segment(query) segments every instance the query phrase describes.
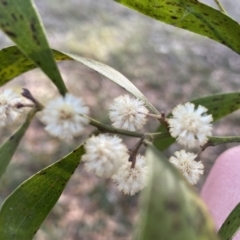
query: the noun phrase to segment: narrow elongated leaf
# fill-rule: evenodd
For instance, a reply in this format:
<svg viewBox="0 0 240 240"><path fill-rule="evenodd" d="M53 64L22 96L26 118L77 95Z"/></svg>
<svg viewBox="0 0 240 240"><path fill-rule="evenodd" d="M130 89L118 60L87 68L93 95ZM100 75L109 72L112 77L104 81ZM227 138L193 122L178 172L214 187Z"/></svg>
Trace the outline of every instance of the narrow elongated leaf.
<svg viewBox="0 0 240 240"><path fill-rule="evenodd" d="M240 92L232 92L234 93L217 94L193 100L191 102L195 104L196 106L199 105L205 106L208 110L207 114L212 114L214 122L221 118L239 109L240 107ZM154 144L158 149L163 150L165 149L173 143L176 142L174 138L169 137L162 139L158 139L154 141ZM161 132L165 132L168 131L165 126L164 127L163 125L159 127L157 131Z"/></svg>
<svg viewBox="0 0 240 240"><path fill-rule="evenodd" d="M89 67L98 72L109 79L125 89L132 94L138 98L144 101L147 106L155 113L159 113L154 107L146 98L127 78L117 71L109 66L102 63L71 54L58 52L60 51L53 50L55 61L70 60L75 60ZM0 85L2 85L10 80L15 77L27 71L34 69L36 66L19 51L16 46L12 46L4 49L0 51Z"/></svg>
<svg viewBox="0 0 240 240"><path fill-rule="evenodd" d="M131 93L138 98L144 101L145 103L154 113L159 114L159 113L155 108L139 90L124 76L120 73L114 69L109 66L99 62L81 57L71 54L66 54L69 56L73 59L84 64L85 65L93 69L122 87L126 90Z"/></svg>
<svg viewBox="0 0 240 240"><path fill-rule="evenodd" d="M226 219L221 227L218 232L218 234L221 239L222 240L227 240L232 239L239 229L240 227L240 223L239 219L240 213L240 202L232 211Z"/></svg>
<svg viewBox="0 0 240 240"><path fill-rule="evenodd" d="M28 71L36 68L37 66L19 50L17 46L13 46L2 49L0 52L0 86L1 86L16 77ZM70 60L70 58L62 54L63 55L58 55L54 54L56 55L54 56L57 61L61 60L66 59Z"/></svg>
<svg viewBox="0 0 240 240"><path fill-rule="evenodd" d="M32 239L34 235L59 198L70 178L79 164L81 156L84 152L83 146L81 146L65 157L34 175L18 187L5 201L0 211L0 239L23 240L28 240Z"/></svg>
<svg viewBox="0 0 240 240"><path fill-rule="evenodd" d="M0 178L1 178L6 169L9 164L11 159L15 152L21 140L29 126L33 117L35 116L36 110L34 109L29 112L29 113L26 120L23 124L5 143L0 146Z"/></svg>
<svg viewBox="0 0 240 240"><path fill-rule="evenodd" d="M239 40L240 32L240 27L238 23L226 15L215 9L200 2L196 0L163 0L159 1L139 0L115 0L115 1L135 10L152 18L166 23L180 28L185 29L190 31L210 38L225 45L230 48L235 52L240 53L240 44Z"/></svg>
<svg viewBox="0 0 240 240"><path fill-rule="evenodd" d="M0 28L15 42L22 52L38 66L42 69L45 74L53 81L58 88L61 94L66 94L66 88L63 81L53 57L52 51L49 47L43 28L42 24L32 1L30 0L0 0ZM28 64L32 65L32 62L26 64L24 61L20 63L24 66ZM0 80L2 77L0 74ZM11 68L10 73L11 75Z"/></svg>
<svg viewBox="0 0 240 240"><path fill-rule="evenodd" d="M225 116L235 111L240 108L240 92L232 92L234 93L229 93L217 94L204 97L192 100L191 102L195 104L196 105L200 105L204 106L208 109L208 113L211 113L213 117L214 121L218 120L224 116Z"/></svg>
<svg viewBox="0 0 240 240"><path fill-rule="evenodd" d="M150 147L147 151L146 158L150 162L151 170L149 184L146 189L142 193L142 198L141 207L142 211L140 220L140 224L135 237L136 240L156 239L179 240L216 240L218 238L214 230L214 226L211 218L207 211L205 206L201 199L195 192L193 188L183 179L178 170L174 168L168 160L159 152L154 147Z"/></svg>

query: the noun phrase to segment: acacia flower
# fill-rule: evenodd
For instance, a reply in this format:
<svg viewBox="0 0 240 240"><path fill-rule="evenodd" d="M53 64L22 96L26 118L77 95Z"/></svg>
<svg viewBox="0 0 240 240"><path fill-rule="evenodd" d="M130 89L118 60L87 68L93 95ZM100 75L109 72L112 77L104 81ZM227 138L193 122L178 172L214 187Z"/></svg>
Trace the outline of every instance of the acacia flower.
<svg viewBox="0 0 240 240"><path fill-rule="evenodd" d="M172 117L168 120L170 131L172 137L176 138L179 143L185 146L194 147L199 142L200 145L204 145L208 141L208 137L212 135L211 130L212 132L212 124L210 123L213 119L211 114L207 115L206 113L208 109L200 105L195 111L195 105L189 102L182 105L179 105L173 109L172 113Z"/></svg>
<svg viewBox="0 0 240 240"><path fill-rule="evenodd" d="M146 161L144 156L138 155L136 158L136 162L134 167L132 167L132 162L126 161L118 170L115 175L112 176L113 181L117 184L118 189L124 193L125 194L133 195L138 192L140 191L146 186L148 173L148 166L146 165Z"/></svg>
<svg viewBox="0 0 240 240"><path fill-rule="evenodd" d="M112 176L118 169L123 163L124 159L126 159L128 149L126 147L122 142L122 139L117 136L112 136L105 134L99 134L101 135L91 137L86 141L85 146L86 153L82 157L82 159L85 163L85 167L88 172L94 172L97 176L101 177L105 177L107 178Z"/></svg>
<svg viewBox="0 0 240 240"><path fill-rule="evenodd" d="M110 110L109 115L110 118L114 127L128 130L133 131L139 130L143 127L146 122L146 115L148 111L144 104L141 100L131 97L128 95L125 95L115 98L109 109Z"/></svg>
<svg viewBox="0 0 240 240"><path fill-rule="evenodd" d="M183 176L187 179L189 183L193 184L193 185L197 183L200 177L201 174L202 176L204 167L201 161L195 161L196 156L194 153L186 152L185 150L181 150L176 152L175 151L175 156L172 156L169 160L172 164L182 172Z"/></svg>
<svg viewBox="0 0 240 240"><path fill-rule="evenodd" d="M50 101L45 107L42 112L41 120L46 124L45 129L48 133L52 135L61 139L70 140L75 136L79 135L84 129L83 124L88 124L88 119L82 116L82 114L88 114L89 110L82 99L74 96L68 93L64 97L60 96Z"/></svg>
<svg viewBox="0 0 240 240"><path fill-rule="evenodd" d="M0 95L0 126L2 127L7 125L13 122L19 117L21 112L22 112L22 109L18 108L17 109L17 104L21 103L23 100L23 99L20 94L18 94L11 89L6 89L1 92Z"/></svg>

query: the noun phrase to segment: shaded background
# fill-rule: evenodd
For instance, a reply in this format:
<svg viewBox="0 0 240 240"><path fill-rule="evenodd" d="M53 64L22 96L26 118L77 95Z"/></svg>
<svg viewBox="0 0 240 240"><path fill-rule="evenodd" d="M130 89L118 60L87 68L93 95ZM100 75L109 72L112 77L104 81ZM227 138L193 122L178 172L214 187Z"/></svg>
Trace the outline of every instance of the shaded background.
<svg viewBox="0 0 240 240"><path fill-rule="evenodd" d="M156 21L137 13L109 0L64 0L60 1L54 0L48 1L37 1L36 4L44 23L51 46L54 48L94 59L108 64L122 73L136 85L156 107L160 111L170 112L173 107L180 103L199 97L216 93L239 91L240 63L240 57L225 46L203 37ZM107 239L126 240L131 239L132 230L138 217L138 196L133 197L125 196L119 192L111 181L99 179L92 175L85 172L81 163L58 202L36 235L35 240L100 240ZM33 174L57 160L81 143L93 129L89 127L84 135L69 143L62 142L47 135L43 130L43 126L36 118L22 141L14 158L3 178L0 185L0 199L1 203L17 186ZM109 124L107 109L113 98L125 93L123 89L91 70L78 63L70 62L61 62L59 66L64 79L70 92L84 98L91 110L91 116ZM49 80L38 69L24 74L16 79L8 85L15 88L28 88L43 104L57 94L57 90ZM219 121L214 124L214 135L234 135L240 133L239 121L240 116L238 111L233 114ZM200 189L214 161L219 154L235 144L227 144L205 150L201 157L205 166L205 174L196 189ZM240 22L240 2L231 1L222 1L229 15ZM1 131L3 142L19 125L14 125ZM13 44L0 32L0 48L6 47ZM151 120L146 128L149 131L155 131L158 122ZM166 154L169 155L180 147L175 143ZM130 148L135 144L134 140L128 138L124 140ZM214 1L204 1L215 7Z"/></svg>

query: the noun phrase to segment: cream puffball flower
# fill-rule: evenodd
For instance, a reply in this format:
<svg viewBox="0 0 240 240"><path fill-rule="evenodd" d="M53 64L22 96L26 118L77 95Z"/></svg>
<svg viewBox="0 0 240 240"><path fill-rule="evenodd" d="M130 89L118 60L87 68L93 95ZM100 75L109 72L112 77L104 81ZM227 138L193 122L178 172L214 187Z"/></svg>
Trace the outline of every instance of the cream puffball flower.
<svg viewBox="0 0 240 240"><path fill-rule="evenodd" d="M201 161L197 161L193 160L198 156L193 153L187 152L185 150L181 150L176 152L175 151L175 156L172 156L169 160L174 166L180 170L189 183L193 184L193 185L197 183L200 177L200 175L202 175L204 171L204 167Z"/></svg>
<svg viewBox="0 0 240 240"><path fill-rule="evenodd" d="M145 125L146 121L146 115L148 112L147 108L145 107L143 102L142 101L135 98L131 97L128 95L125 95L115 98L109 109L109 116L111 120L114 127L128 130L133 131L139 130Z"/></svg>
<svg viewBox="0 0 240 240"><path fill-rule="evenodd" d="M11 89L4 89L0 94L0 127L3 127L7 125L12 123L12 122L16 121L22 111L22 109L17 108L17 104L22 103L23 101L23 99L21 95L15 92Z"/></svg>
<svg viewBox="0 0 240 240"><path fill-rule="evenodd" d="M140 191L145 187L147 182L148 172L149 169L147 165L146 166L146 161L144 156L138 155L136 158L136 162L134 167L132 167L132 162L126 161L124 165L123 164L112 178L115 183L117 184L118 189L124 193L124 194L133 195Z"/></svg>
<svg viewBox="0 0 240 240"><path fill-rule="evenodd" d="M112 136L105 134L99 134L101 135L91 137L86 141L85 146L86 153L81 157L84 162L85 169L89 172L94 172L97 176L102 177L108 178L112 176L118 169L122 165L128 154L128 151L126 147L122 142L122 140L117 136Z"/></svg>
<svg viewBox="0 0 240 240"><path fill-rule="evenodd" d="M45 107L42 112L41 120L46 124L45 129L48 133L56 137L59 137L60 139L69 140L83 132L84 128L83 124L87 124L89 120L82 116L82 114L88 114L89 110L82 99L74 96L68 93L64 97L60 96L50 101Z"/></svg>
<svg viewBox="0 0 240 240"><path fill-rule="evenodd" d="M195 105L189 102L182 105L179 105L173 109L172 113L172 117L168 119L169 129L170 127L170 133L172 137L177 138L178 143L189 147L193 147L198 144L203 145L208 141L208 137L212 135L212 126L211 122L213 121L212 115L207 115L206 113L208 109L200 105L195 111Z"/></svg>

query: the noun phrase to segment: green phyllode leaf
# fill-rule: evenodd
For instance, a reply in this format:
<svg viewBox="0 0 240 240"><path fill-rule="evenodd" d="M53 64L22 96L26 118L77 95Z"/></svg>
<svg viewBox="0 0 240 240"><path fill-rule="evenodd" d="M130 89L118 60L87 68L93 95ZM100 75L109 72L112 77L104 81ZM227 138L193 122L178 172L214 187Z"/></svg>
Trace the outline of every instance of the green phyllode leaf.
<svg viewBox="0 0 240 240"><path fill-rule="evenodd" d="M195 192L193 188L186 181L175 167L159 152L152 146L148 148L146 156L147 160L150 164L151 168L148 185L142 193L140 224L135 235L135 240L157 239L176 240L216 240L218 238L215 232L212 220L206 209L205 205L200 198Z"/></svg>
<svg viewBox="0 0 240 240"><path fill-rule="evenodd" d="M131 93L136 97L142 100L154 113L159 114L159 113L156 109L147 99L125 76L111 67L102 63L89 59L84 58L76 55L70 54L67 53L66 55L77 61L98 72L104 76L111 80L126 90ZM58 52L59 55L62 52Z"/></svg>
<svg viewBox="0 0 240 240"><path fill-rule="evenodd" d="M207 114L212 114L213 118L213 121L216 121L225 116L239 109L240 107L240 92L235 92L231 93L217 94L200 98L190 101L191 102L195 104L196 106L200 105L205 106L208 110ZM159 150L163 150L170 146L171 144L175 142L174 138L169 137L168 138L160 139L155 139L154 144ZM161 125L158 129L157 131L160 132L164 132L168 131L165 126ZM170 116L171 114L167 115Z"/></svg>
<svg viewBox="0 0 240 240"><path fill-rule="evenodd" d="M59 51L53 50L55 61L70 60L75 60L98 72L109 79L117 84L135 96L143 101L154 113L159 114L159 113L154 107L140 91L124 76L122 74L111 67L102 63L71 54L63 53ZM23 73L36 68L36 66L18 50L17 46L13 46L1 50L0 53L0 85L4 84L15 77ZM56 84L55 82L52 83Z"/></svg>
<svg viewBox="0 0 240 240"><path fill-rule="evenodd" d="M240 213L240 202L232 211L226 219L221 227L218 232L218 234L221 239L222 240L227 240L232 239L239 229L240 227L240 223L239 219Z"/></svg>
<svg viewBox="0 0 240 240"><path fill-rule="evenodd" d="M113 0L135 10L152 18L180 28L185 29L190 31L210 38L225 45L230 48L235 52L240 53L240 44L239 40L240 32L240 27L238 23L226 15L219 11L196 0L163 0L159 1L141 0Z"/></svg>
<svg viewBox="0 0 240 240"><path fill-rule="evenodd" d="M0 211L0 240L8 240L31 240L42 223L58 200L66 185L72 175L77 167L84 152L83 146L81 146L62 159L42 170L37 173L20 185L5 201Z"/></svg>
<svg viewBox="0 0 240 240"><path fill-rule="evenodd" d="M1 178L10 162L21 140L24 135L30 124L32 119L34 116L36 112L36 109L32 109L29 113L26 120L23 124L5 143L0 146L0 178Z"/></svg>
<svg viewBox="0 0 240 240"><path fill-rule="evenodd" d="M33 62L49 77L57 87L61 94L65 94L67 91L59 71L53 57L52 51L49 47L44 31L43 26L38 15L34 5L31 0L0 0L0 27L17 45L22 52L27 56L26 61L24 59L21 63L23 68L28 65L32 66ZM13 74L16 69L10 68L4 72L9 75ZM5 76L0 74L1 83ZM27 58L31 59L34 62L29 61ZM1 70L3 67L1 64L0 66Z"/></svg>

